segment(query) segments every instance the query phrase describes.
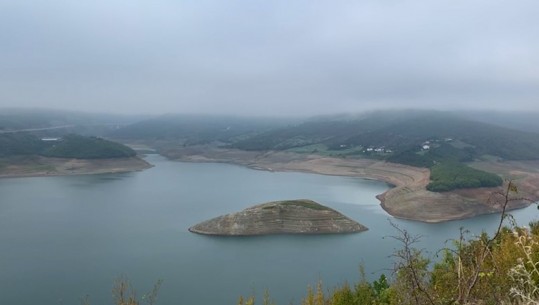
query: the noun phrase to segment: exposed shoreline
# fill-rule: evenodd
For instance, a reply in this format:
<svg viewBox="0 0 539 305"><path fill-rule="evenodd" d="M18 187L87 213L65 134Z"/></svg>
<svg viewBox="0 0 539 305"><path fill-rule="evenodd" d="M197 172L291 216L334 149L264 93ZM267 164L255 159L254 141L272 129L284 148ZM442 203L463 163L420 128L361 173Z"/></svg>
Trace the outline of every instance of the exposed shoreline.
<svg viewBox="0 0 539 305"><path fill-rule="evenodd" d="M7 159L0 159L0 178L39 177L83 175L131 172L144 170L152 167L152 165L139 157L103 159L78 159L52 158L37 156L30 156L26 157L18 157Z"/></svg>
<svg viewBox="0 0 539 305"><path fill-rule="evenodd" d="M200 147L174 148L165 149L161 152L164 156L172 160L188 162L207 162L236 164L259 170L286 172L289 171L338 176L344 176L375 180L387 183L392 187L385 192L376 196L382 208L391 215L397 218L432 223L470 218L475 216L500 212L502 202L489 200L493 193L503 191L502 187L459 190L441 193L430 192L425 189L430 180L430 171L424 168L420 168L377 160L349 158L345 159L308 154L300 154L288 152L255 152L202 146ZM517 165L513 163L505 163L493 165L478 163L473 167L489 167L492 171L508 179L513 179L519 188L519 194L533 201L539 200L539 183L533 183L539 180L539 162L535 162L536 171L523 170L530 165L522 166L516 175L511 169ZM515 209L529 206L532 202L526 201L510 202L509 209Z"/></svg>

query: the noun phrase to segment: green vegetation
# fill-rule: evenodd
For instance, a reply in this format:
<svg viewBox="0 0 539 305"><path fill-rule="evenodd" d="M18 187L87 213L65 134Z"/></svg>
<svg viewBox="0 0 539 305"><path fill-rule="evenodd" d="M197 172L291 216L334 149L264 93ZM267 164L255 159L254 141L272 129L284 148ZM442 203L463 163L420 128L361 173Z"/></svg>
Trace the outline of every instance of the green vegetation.
<svg viewBox="0 0 539 305"><path fill-rule="evenodd" d="M288 201L284 201L277 203L284 206L297 206L307 208L314 210L331 210L331 209L327 207L310 200L292 200Z"/></svg>
<svg viewBox="0 0 539 305"><path fill-rule="evenodd" d="M470 162L474 160L474 151L468 148L459 149L448 143L435 144L428 150L417 151L418 149L412 149L395 154L386 159L390 162L404 164L413 166L430 168L438 163L447 162L451 163Z"/></svg>
<svg viewBox="0 0 539 305"><path fill-rule="evenodd" d="M442 192L457 189L468 188L491 187L496 187L502 185L503 181L502 178L494 174L475 169L459 163L440 163L442 164L437 164L431 167L431 182L427 186L427 190L435 192Z"/></svg>
<svg viewBox="0 0 539 305"><path fill-rule="evenodd" d="M303 146L299 147L295 147L287 149L287 151L296 153L300 153L313 154L324 156L337 157L360 156L364 155L363 150L365 149L362 147L339 147L334 149L330 149L327 145L323 144L313 144L311 145Z"/></svg>
<svg viewBox="0 0 539 305"><path fill-rule="evenodd" d="M38 154L44 150L48 145L42 141L38 138L34 136L28 134L20 133L8 133L6 134L0 134L0 157L6 157L18 155L31 155Z"/></svg>
<svg viewBox="0 0 539 305"><path fill-rule="evenodd" d="M323 210L329 211L333 211L330 208L319 204L313 201L309 200L287 200L289 201L283 201L273 202L269 205L265 206L261 209L270 210L280 207L278 206L294 206L306 208L314 210L325 211Z"/></svg>
<svg viewBox="0 0 539 305"><path fill-rule="evenodd" d="M7 133L5 134L0 134L0 157L26 156L37 155L50 157L88 159L113 158L135 157L136 153L131 149L121 144L94 137L86 137L78 135L68 135L57 141L43 141L38 137L25 133Z"/></svg>
<svg viewBox="0 0 539 305"><path fill-rule="evenodd" d="M124 145L99 138L93 137L85 137L77 135L68 135L56 144L42 152L42 155L50 157L68 158L87 159L118 158L132 157L136 155L136 152Z"/></svg>
<svg viewBox="0 0 539 305"><path fill-rule="evenodd" d="M114 131L109 134L112 138L125 139L133 139L149 141L172 141L186 146L213 143L223 143L227 144L242 140L260 133L286 125L289 121L275 119L253 118L245 118L229 116L195 115L166 115L138 122Z"/></svg>

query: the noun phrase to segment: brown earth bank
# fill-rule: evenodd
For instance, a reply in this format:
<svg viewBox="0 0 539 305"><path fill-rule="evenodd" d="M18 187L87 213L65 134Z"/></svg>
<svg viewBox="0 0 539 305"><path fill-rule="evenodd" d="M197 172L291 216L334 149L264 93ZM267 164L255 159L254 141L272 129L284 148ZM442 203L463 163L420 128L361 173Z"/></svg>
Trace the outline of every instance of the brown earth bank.
<svg viewBox="0 0 539 305"><path fill-rule="evenodd" d="M432 223L469 218L479 215L500 212L502 201L495 193L504 191L503 187L460 190L438 193L426 191L426 187L430 180L430 171L425 168L420 168L371 159L343 158L328 157L310 154L301 154L289 152L257 152L218 148L210 146L200 146L196 147L181 147L161 149L161 154L173 160L189 162L215 162L230 163L247 166L254 169L273 171L297 171L329 175L358 177L383 181L394 186L384 193L377 196L383 209L393 216L399 218ZM486 170L500 175L506 179L512 179L519 189L518 197L524 197L530 200L516 200L509 203L509 209L521 208L539 200L539 161L529 162L518 162L479 162L472 164L473 167Z"/></svg>
<svg viewBox="0 0 539 305"><path fill-rule="evenodd" d="M93 174L112 173L138 171L153 167L149 163L137 157L127 158L99 159L76 159L50 158L38 156L18 156L20 157L0 158L0 178L11 177L49 176L74 175Z"/></svg>
<svg viewBox="0 0 539 305"><path fill-rule="evenodd" d="M310 200L302 199L297 200L277 201L257 205L236 213L221 216L202 222L188 229L190 232L207 235L232 236L247 236L277 234L305 234L309 235L318 234L338 234L362 232L367 230L367 228L342 214L332 209Z"/></svg>

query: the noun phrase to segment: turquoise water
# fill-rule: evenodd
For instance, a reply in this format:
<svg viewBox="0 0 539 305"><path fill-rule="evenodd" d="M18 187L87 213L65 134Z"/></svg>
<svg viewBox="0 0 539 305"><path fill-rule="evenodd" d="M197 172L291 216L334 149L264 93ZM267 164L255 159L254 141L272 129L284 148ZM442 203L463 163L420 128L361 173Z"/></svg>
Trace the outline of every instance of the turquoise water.
<svg viewBox="0 0 539 305"><path fill-rule="evenodd" d="M328 286L359 279L359 265L364 265L368 278L374 279L382 273L390 274L391 261L388 257L398 245L389 235L396 234L388 219L413 233L423 235L420 246L433 254L449 239L457 237L461 226L475 233L494 230L498 219L497 214L440 224L428 224L394 219L380 208L375 196L389 188L386 184L370 180L299 173L264 172L226 164L203 164L171 162L158 155L149 155L147 160L156 166L143 172L84 176L0 179L0 304L79 304L79 299L89 294L91 304L111 304L111 289L114 279L121 275L128 276L141 296L159 279L163 280L158 304L235 304L239 295L260 294L267 288L278 304L299 303L307 286L321 280ZM317 236L210 237L188 233L187 228L201 221L267 201L307 197L336 209L370 228L367 232L348 235ZM539 215L535 205L514 213L519 223L526 224Z"/></svg>

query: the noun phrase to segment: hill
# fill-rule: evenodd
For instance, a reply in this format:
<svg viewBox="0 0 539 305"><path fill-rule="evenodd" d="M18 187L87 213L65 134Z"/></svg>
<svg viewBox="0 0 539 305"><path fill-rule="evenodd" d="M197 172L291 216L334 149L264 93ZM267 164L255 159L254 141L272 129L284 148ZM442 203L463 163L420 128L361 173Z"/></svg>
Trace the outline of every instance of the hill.
<svg viewBox="0 0 539 305"><path fill-rule="evenodd" d="M64 137L55 144L49 147L41 153L44 156L50 157L65 158L88 159L123 158L134 157L137 153L127 146L100 138L94 137L86 137L72 134Z"/></svg>
<svg viewBox="0 0 539 305"><path fill-rule="evenodd" d="M418 160L412 160L410 154L418 154L417 159L426 160L430 163L451 156L460 161L470 161L485 155L489 155L508 160L529 160L539 158L536 152L539 151L539 133L525 132L484 122L474 121L452 113L429 111L385 111L371 113L356 117L342 118L329 118L306 122L293 126L270 131L234 143L232 147L247 150L287 150L313 152L329 152L340 156L353 155L375 157L412 165L430 166L432 164L418 164ZM428 149L422 149L425 144Z"/></svg>
<svg viewBox="0 0 539 305"><path fill-rule="evenodd" d="M103 139L94 137L87 137L71 134L58 139L44 140L33 135L25 133L7 133L5 134L0 134L0 157L7 157L36 155L48 157L65 158L88 159L125 158L137 155L132 149L124 145Z"/></svg>
<svg viewBox="0 0 539 305"><path fill-rule="evenodd" d="M274 234L316 234L347 233L360 232L368 229L338 212L334 210L310 200L288 200L284 201L271 202L258 205L248 208L240 212L222 216L200 223L188 229L194 233L212 235L240 236Z"/></svg>
<svg viewBox="0 0 539 305"><path fill-rule="evenodd" d="M251 118L227 116L199 115L163 115L163 116L141 121L110 132L109 136L116 139L127 140L162 141L173 141L187 146L192 145L205 144L214 142L227 143L233 143L254 135L280 127L284 126L288 120L281 119L259 118Z"/></svg>

